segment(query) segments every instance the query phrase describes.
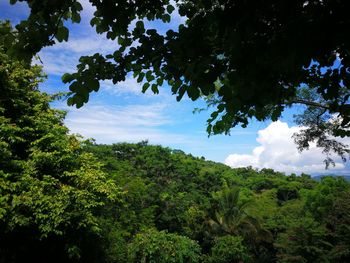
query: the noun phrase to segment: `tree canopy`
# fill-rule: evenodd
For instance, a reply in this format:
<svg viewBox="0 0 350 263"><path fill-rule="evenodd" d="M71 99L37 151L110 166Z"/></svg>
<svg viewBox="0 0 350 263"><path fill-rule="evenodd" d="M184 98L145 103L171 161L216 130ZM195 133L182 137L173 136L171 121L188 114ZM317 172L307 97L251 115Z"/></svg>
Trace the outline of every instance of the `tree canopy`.
<svg viewBox="0 0 350 263"><path fill-rule="evenodd" d="M101 225L98 219L99 211L106 205L118 200L121 191L112 181L107 179L106 175L101 169L101 165L92 154L82 151L83 144L78 137L68 134L68 128L63 125L64 112L50 108L49 103L53 98L49 95L40 93L38 85L44 77L40 67L27 65L15 60L11 60L4 52L5 48L0 44L0 185L0 262L21 262L25 261L42 262L66 262L72 259L83 258L88 261L95 256L86 249L89 243L84 241L84 237L88 239L96 239L101 231ZM0 24L0 42L9 30L8 25ZM52 251L57 252L53 257Z"/></svg>
<svg viewBox="0 0 350 263"><path fill-rule="evenodd" d="M317 182L308 175L296 176L287 176L269 169L258 171L251 168L242 168L232 169L222 164L207 161L171 149L150 145L143 142L136 144L123 143L110 145L87 145L86 150L93 153L105 165L103 170L125 190L125 206L120 209L113 228L121 230L111 232L115 235L122 233L128 255L123 258L118 258L118 262L161 262L180 262L189 261L196 262L200 253L199 262L292 262L348 262L350 254L348 246L349 234L349 198L350 184L342 178L326 177ZM192 241L197 241L201 248L201 253ZM119 239L115 246L122 247L123 241ZM122 254L121 249L114 255Z"/></svg>
<svg viewBox="0 0 350 263"><path fill-rule="evenodd" d="M346 33L350 23L349 13L350 1L314 0L285 1L281 0L255 1L199 0L171 1L167 0L135 1L89 0L96 10L90 22L98 34L104 34L107 38L118 42L119 46L112 54L94 54L81 57L75 73L63 74L62 81L70 84L71 95L67 104L80 107L89 100L89 93L99 90L99 80L112 80L115 84L123 80L131 73L139 82L143 82L143 92L150 88L158 94L158 88L167 82L178 101L186 94L193 100L205 96L214 110L208 121L207 130L209 134L228 133L232 127L239 125L246 127L253 117L260 121L268 119L277 120L286 108L296 104L303 104L306 110L297 120L298 124L308 127L294 137L300 150L307 149L312 141L327 154L326 165L332 163L330 155L333 151L346 160L349 150L346 145L333 138L349 136L350 114L349 94L350 74L350 36ZM80 22L80 13L83 7L79 0L50 1L26 0L32 12L29 17L16 26L19 41L8 51L27 59L38 52L42 47L52 45L57 41L68 41L69 31L64 21ZM145 21L157 20L162 23L170 22L172 12L178 12L185 22L176 29L163 33L154 28L145 28Z"/></svg>
<svg viewBox="0 0 350 263"><path fill-rule="evenodd" d="M288 176L270 169L255 170L250 167L234 169L224 165L186 154L182 151L151 145L144 141L136 144L124 143L109 145L98 145L91 141L82 141L76 136L69 133L63 122L65 113L51 108L50 103L53 97L39 91L38 86L44 77L40 67L15 59L11 51L17 38L8 23L0 23L0 254L0 263L45 262L100 262L104 263L121 262L173 263L194 262L212 263L217 262L350 262L350 183L343 178L327 177L317 181L305 174Z"/></svg>

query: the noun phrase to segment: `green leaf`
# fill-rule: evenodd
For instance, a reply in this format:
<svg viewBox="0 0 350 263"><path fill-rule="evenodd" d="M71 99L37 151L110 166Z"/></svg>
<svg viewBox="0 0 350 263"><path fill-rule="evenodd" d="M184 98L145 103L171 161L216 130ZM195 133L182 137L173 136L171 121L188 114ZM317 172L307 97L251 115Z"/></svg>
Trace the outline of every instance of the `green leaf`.
<svg viewBox="0 0 350 263"><path fill-rule="evenodd" d="M159 92L157 84L152 84L152 85L151 89L154 94L158 94Z"/></svg>
<svg viewBox="0 0 350 263"><path fill-rule="evenodd" d="M167 8L166 7L168 13L170 14L175 10L174 6L170 5L168 5Z"/></svg>
<svg viewBox="0 0 350 263"><path fill-rule="evenodd" d="M154 20L154 15L152 13L148 13L146 16L147 19L150 20Z"/></svg>
<svg viewBox="0 0 350 263"><path fill-rule="evenodd" d="M62 26L58 28L56 35L55 35L57 40L60 42L64 41L68 41L69 33L69 31L67 27L63 26Z"/></svg>
<svg viewBox="0 0 350 263"><path fill-rule="evenodd" d="M72 106L74 104L74 100L73 97L69 97L67 100L67 104L68 106Z"/></svg>
<svg viewBox="0 0 350 263"><path fill-rule="evenodd" d="M164 14L162 17L162 21L165 23L169 23L171 20L171 16L168 14Z"/></svg>
<svg viewBox="0 0 350 263"><path fill-rule="evenodd" d="M142 88L142 93L145 93L149 87L150 85L148 82L144 84Z"/></svg>
<svg viewBox="0 0 350 263"><path fill-rule="evenodd" d="M113 55L115 61L117 62L121 59L123 55L121 51L119 50L118 50L114 52Z"/></svg>
<svg viewBox="0 0 350 263"><path fill-rule="evenodd" d="M100 86L99 81L96 79L88 79L86 82L88 86L89 90L93 90L97 92L99 90Z"/></svg>
<svg viewBox="0 0 350 263"><path fill-rule="evenodd" d="M76 13L72 13L72 17L71 18L72 22L76 23L80 23L81 19L81 18L80 14Z"/></svg>
<svg viewBox="0 0 350 263"><path fill-rule="evenodd" d="M158 78L157 81L158 86L162 86L163 84L163 80L165 79L161 78Z"/></svg>
<svg viewBox="0 0 350 263"><path fill-rule="evenodd" d="M124 42L125 44L125 39L121 37L118 37L118 44L122 46L123 46Z"/></svg>
<svg viewBox="0 0 350 263"><path fill-rule="evenodd" d="M186 91L186 87L187 87L186 85L182 85L179 89L178 92L178 96L176 98L177 101L180 101L185 93Z"/></svg>
<svg viewBox="0 0 350 263"><path fill-rule="evenodd" d="M90 25L93 26L98 24L99 23L99 19L96 17L92 18L90 21Z"/></svg>
<svg viewBox="0 0 350 263"><path fill-rule="evenodd" d="M97 22L96 25L96 32L99 34L101 34L108 31L109 30L109 26L108 23L107 23L103 20L99 20L98 24Z"/></svg>
<svg viewBox="0 0 350 263"><path fill-rule="evenodd" d="M142 82L143 79L145 75L145 73L141 72L140 72L138 76L137 81L138 83Z"/></svg>
<svg viewBox="0 0 350 263"><path fill-rule="evenodd" d="M132 67L134 71L136 71L140 72L142 70L142 66L140 64L136 63L137 64L132 64Z"/></svg>
<svg viewBox="0 0 350 263"><path fill-rule="evenodd" d="M144 25L143 21L139 20L141 21L137 21L136 24L136 28L143 29L144 29Z"/></svg>
<svg viewBox="0 0 350 263"><path fill-rule="evenodd" d="M84 91L83 93L79 93L78 96L80 96L82 98L82 102L85 103L87 103L89 100L89 95L90 93L85 90Z"/></svg>
<svg viewBox="0 0 350 263"><path fill-rule="evenodd" d="M79 83L76 81L72 83L69 87L69 89L73 92L77 92L80 88L81 87L80 83Z"/></svg>
<svg viewBox="0 0 350 263"><path fill-rule="evenodd" d="M75 96L74 99L74 103L76 106L76 108L80 108L82 107L84 103L83 102L83 98L79 96Z"/></svg>
<svg viewBox="0 0 350 263"><path fill-rule="evenodd" d="M63 83L67 83L72 81L74 78L72 74L66 73L62 75L61 79Z"/></svg>
<svg viewBox="0 0 350 263"><path fill-rule="evenodd" d="M171 85L172 87L171 89L173 94L176 94L178 90L182 83L181 80L177 80Z"/></svg>
<svg viewBox="0 0 350 263"><path fill-rule="evenodd" d="M78 2L74 2L74 4L73 4L76 10L79 11L83 10L83 9L82 5Z"/></svg>
<svg viewBox="0 0 350 263"><path fill-rule="evenodd" d="M152 82L150 81L154 80L154 76L152 75L152 71L148 71L146 74L146 78L148 82Z"/></svg>
<svg viewBox="0 0 350 263"><path fill-rule="evenodd" d="M106 35L108 39L110 39L115 40L116 38L116 34L114 32L110 31L106 33L108 34Z"/></svg>
<svg viewBox="0 0 350 263"><path fill-rule="evenodd" d="M198 99L198 98L200 94L199 89L196 87L191 86L187 89L187 93L190 98L194 101L197 99Z"/></svg>

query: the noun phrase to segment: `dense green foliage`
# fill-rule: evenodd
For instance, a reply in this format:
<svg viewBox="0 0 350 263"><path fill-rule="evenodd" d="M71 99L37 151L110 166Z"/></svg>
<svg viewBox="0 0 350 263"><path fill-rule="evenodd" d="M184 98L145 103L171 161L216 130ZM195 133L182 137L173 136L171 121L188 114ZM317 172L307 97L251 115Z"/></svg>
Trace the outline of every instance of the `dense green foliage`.
<svg viewBox="0 0 350 263"><path fill-rule="evenodd" d="M200 248L198 244L186 237L181 236L174 234L170 234L163 231L149 230L146 232L137 234L132 242L129 247L129 257L128 262L147 262L154 263L158 262L181 263L195 263L199 262L200 254Z"/></svg>
<svg viewBox="0 0 350 263"><path fill-rule="evenodd" d="M89 257L97 256L98 249L90 254L88 246L93 244L83 239L97 239L101 231L99 219L102 207L118 200L120 191L113 181L107 178L106 174L101 170L101 165L92 154L83 151L82 144L76 136L68 135L68 130L63 124L64 113L60 111L51 109L49 105L50 97L37 91L38 84L42 79L40 67L26 67L20 62L11 60L0 49L0 85L1 89L0 100L0 262L60 262L81 258L87 261ZM55 250L55 256L50 254Z"/></svg>
<svg viewBox="0 0 350 263"><path fill-rule="evenodd" d="M319 183L306 174L299 176L293 175L287 176L269 169L258 171L251 168L232 169L223 165L187 155L180 151L148 145L145 141L137 144L87 145L85 150L92 153L105 164L104 169L122 189L126 190L124 197L126 205L117 221L122 222L122 231L125 237L125 242L134 249L135 243L150 246L157 252L161 245L152 239L156 234L155 230L146 230L155 228L162 232L158 238L165 238L168 232L187 237L200 244L202 253L201 262L288 262L347 262L350 258L348 242L349 238L349 204L350 184L341 177L324 177ZM147 249L138 253L147 258ZM115 227L121 227L119 222Z"/></svg>
<svg viewBox="0 0 350 263"><path fill-rule="evenodd" d="M146 141L135 144L124 143L108 145L97 145L90 141L82 141L76 136L69 134L63 123L64 112L51 109L49 103L52 97L38 91L38 84L43 78L40 68L14 59L9 55L6 43L14 40L9 24L0 24L0 241L0 263L39 262L97 262L108 263L117 262L168 263L201 262L205 263L228 262L350 262L350 184L343 177L323 177L319 182L304 174L287 176L269 169L255 170L250 167L233 169L221 164L194 157L179 150L150 145Z"/></svg>
<svg viewBox="0 0 350 263"><path fill-rule="evenodd" d="M248 262L250 261L249 255L246 247L242 243L243 239L239 236L225 235L227 236L220 237L215 240L215 243L211 250L211 254L210 262L217 263L234 262L232 263L241 261Z"/></svg>
<svg viewBox="0 0 350 263"><path fill-rule="evenodd" d="M341 178L324 177L318 182L303 174L286 176L268 169L258 171L251 168L232 169L224 165L187 155L181 151L150 145L145 142L130 144L96 145L88 141L82 142L72 135L67 135L67 129L62 123L63 113L49 108L49 97L39 92L36 87L40 78L40 68L25 69L20 63L8 60L7 56L2 54L1 73L1 126L0 215L0 262L22 262L29 259L39 262L244 262L348 262L350 258L349 242L350 210L350 184Z"/></svg>
<svg viewBox="0 0 350 263"><path fill-rule="evenodd" d="M143 92L150 88L154 93L158 93L158 88L167 82L179 101L186 93L193 101L202 96L208 96L208 104L215 107L207 126L208 133L228 133L232 127L239 125L246 127L252 118L262 121L268 119L277 120L285 109L296 104L305 105L306 111L296 117L297 123L308 128L297 134L294 139L300 150L308 149L310 142L316 142L327 156L325 160L327 166L334 161L329 156L333 151L346 160L350 151L347 146L333 138L349 136L350 114L349 94L350 82L350 39L347 33L350 23L348 12L350 5L348 0L300 0L290 1L280 0L250 1L218 0L158 0L134 1L88 0L96 9L90 23L98 34L104 34L108 39L117 41L118 47L113 53L88 55L81 57L76 73L63 75L62 80L70 85L71 95L67 104L80 107L89 100L89 93L99 90L99 80L110 80L116 83L124 80L128 74L133 74L138 82L143 82ZM39 0L20 0L27 2L31 10L29 17L17 26L19 40L8 52L17 56L29 59L44 47L68 40L69 32L66 22L79 23L82 5L80 0L43 1ZM177 28L170 29L165 32L152 27L146 22L156 20L159 25L170 22L174 9L186 21ZM14 4L19 0L10 0Z"/></svg>

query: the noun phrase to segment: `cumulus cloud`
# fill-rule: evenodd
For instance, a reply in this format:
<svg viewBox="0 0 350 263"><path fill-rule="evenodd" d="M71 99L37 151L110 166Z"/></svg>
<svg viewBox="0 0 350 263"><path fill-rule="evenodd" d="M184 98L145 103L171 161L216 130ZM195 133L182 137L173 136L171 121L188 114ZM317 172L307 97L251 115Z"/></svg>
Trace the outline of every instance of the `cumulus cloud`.
<svg viewBox="0 0 350 263"><path fill-rule="evenodd" d="M261 169L264 168L269 168L288 173L315 173L346 172L344 163L339 158L335 157L334 159L336 163L335 167L331 167L330 170L326 170L323 161L325 157L322 152L315 144L311 144L308 151L299 152L292 138L291 138L294 133L300 131L301 127L289 127L287 123L279 121L272 123L264 129L258 131L258 136L257 141L260 145L253 149L252 153L248 154L230 154L226 159L224 163L232 167L243 167L250 166Z"/></svg>

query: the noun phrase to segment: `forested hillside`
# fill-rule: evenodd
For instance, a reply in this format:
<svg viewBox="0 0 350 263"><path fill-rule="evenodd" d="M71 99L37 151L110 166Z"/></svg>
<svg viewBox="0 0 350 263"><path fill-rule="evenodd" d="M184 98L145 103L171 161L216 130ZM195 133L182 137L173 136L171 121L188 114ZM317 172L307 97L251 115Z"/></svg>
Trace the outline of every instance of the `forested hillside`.
<svg viewBox="0 0 350 263"><path fill-rule="evenodd" d="M97 145L71 134L64 124L65 113L51 108L50 103L55 97L39 92L38 86L44 77L40 68L11 58L5 43L12 43L9 24L1 24L0 31L0 248L0 263L37 262L90 262L173 263L270 262L350 262L350 183L341 177L324 177L319 182L304 174L287 176L269 169L257 170L250 168L232 169L224 165L187 155L180 151L144 143L130 144Z"/></svg>
<svg viewBox="0 0 350 263"><path fill-rule="evenodd" d="M85 150L94 154L104 165L103 169L123 191L124 206L115 211L115 223L110 222L111 229L109 238L125 237L112 245L129 254L124 256L115 250L119 262L144 262L200 262L284 262L348 262L350 258L349 248L350 234L350 185L341 177L324 177L319 183L306 174L299 176L293 175L287 176L269 169L258 171L251 168L232 169L224 165L187 155L180 151L149 145L145 141L137 144L86 145ZM198 254L187 255L190 250ZM173 241L176 235L179 240Z"/></svg>

